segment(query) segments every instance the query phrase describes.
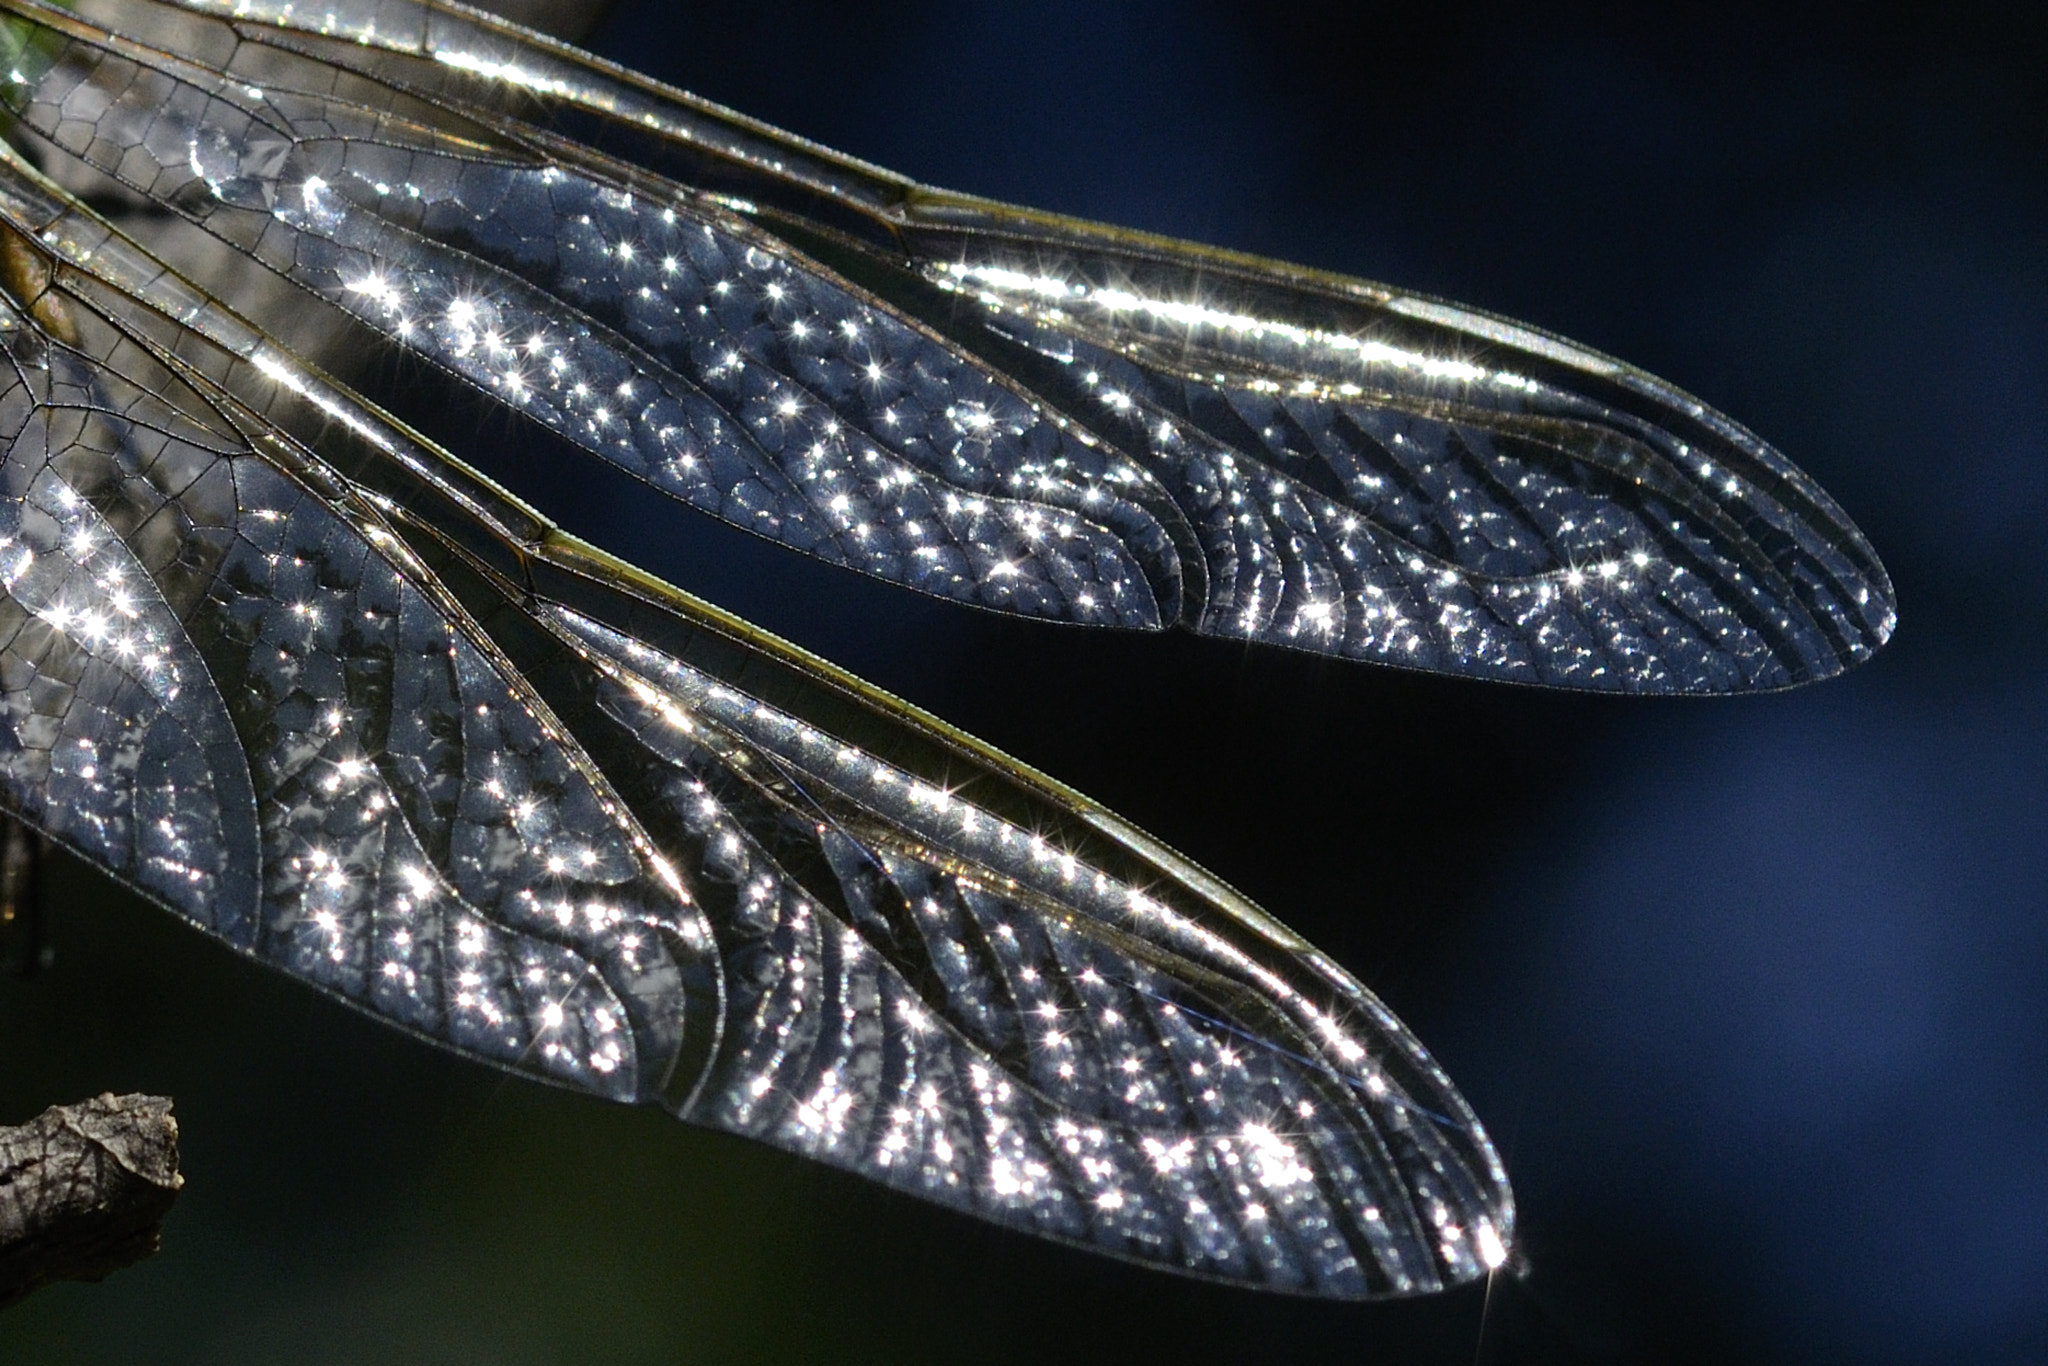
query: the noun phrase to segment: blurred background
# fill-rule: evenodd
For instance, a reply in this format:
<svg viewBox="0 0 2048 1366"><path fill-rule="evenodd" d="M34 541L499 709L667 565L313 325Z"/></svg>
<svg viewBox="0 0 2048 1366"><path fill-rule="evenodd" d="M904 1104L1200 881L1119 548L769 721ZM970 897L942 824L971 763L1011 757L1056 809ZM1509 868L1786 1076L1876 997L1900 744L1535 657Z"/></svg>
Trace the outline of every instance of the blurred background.
<svg viewBox="0 0 2048 1366"><path fill-rule="evenodd" d="M1383 279L1527 320L1658 372L1774 441L1838 497L1888 560L1903 606L1898 641L1849 678L1785 696L1718 702L1629 702L1462 684L1192 640L1122 638L1000 620L870 584L633 499L564 513L614 549L837 660L1091 794L1223 875L1356 971L1417 1030L1486 1119L1518 1183L1527 1278L1411 1304L1331 1307L1186 1283L1000 1233L744 1143L525 1084L440 1055L232 957L69 860L53 870L55 967L30 983L0 980L0 1122L109 1088L175 1095L190 1179L157 1258L100 1286L58 1286L0 1317L0 1359L28 1363L1159 1361L2018 1363L2048 1360L2048 358L2048 42L2025 7L1961 7L1879 28L1864 7L1259 3L622 0L589 37L603 54L925 181Z"/></svg>

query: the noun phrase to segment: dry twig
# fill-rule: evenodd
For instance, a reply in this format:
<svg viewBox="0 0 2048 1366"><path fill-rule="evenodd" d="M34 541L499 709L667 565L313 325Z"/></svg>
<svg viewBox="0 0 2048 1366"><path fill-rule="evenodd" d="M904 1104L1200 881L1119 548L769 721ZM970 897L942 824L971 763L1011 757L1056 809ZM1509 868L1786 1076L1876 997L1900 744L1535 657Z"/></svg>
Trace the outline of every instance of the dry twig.
<svg viewBox="0 0 2048 1366"><path fill-rule="evenodd" d="M0 1129L0 1308L11 1305L47 1283L67 1279L95 1281L151 1254L158 1247L160 1224L182 1185L170 1099L150 1095L102 1096L75 1105L53 1107L24 1126Z"/></svg>

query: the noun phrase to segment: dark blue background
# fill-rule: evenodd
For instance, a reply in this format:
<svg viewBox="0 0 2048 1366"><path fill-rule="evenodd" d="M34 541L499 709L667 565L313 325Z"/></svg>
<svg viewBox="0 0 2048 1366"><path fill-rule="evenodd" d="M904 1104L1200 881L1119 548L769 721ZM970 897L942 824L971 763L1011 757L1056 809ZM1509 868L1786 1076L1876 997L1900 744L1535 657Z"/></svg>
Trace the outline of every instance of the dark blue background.
<svg viewBox="0 0 2048 1366"><path fill-rule="evenodd" d="M1196 1286L1005 1236L734 1141L502 1079L420 1048L213 949L74 866L59 870L58 968L33 984L0 983L0 1118L105 1087L175 1093L193 1180L158 1260L99 1287L60 1287L0 1319L0 1356L24 1361L357 1362L805 1361L2022 1362L2048 1358L2048 474L2048 46L2015 5L1881 27L1866 8L1556 6L1083 3L895 5L623 4L594 37L607 54L825 142L939 184L1377 277L1523 318L1659 372L1766 435L1833 490L1881 550L1900 588L1898 642L1850 678L1787 696L1719 702L1632 702L1463 685L1198 641L1121 638L1012 623L915 599L672 517L643 500L572 510L618 550L837 659L1100 798L1234 882L1364 976L1434 1049L1493 1128L1519 1185L1529 1278L1414 1305L1331 1307Z"/></svg>

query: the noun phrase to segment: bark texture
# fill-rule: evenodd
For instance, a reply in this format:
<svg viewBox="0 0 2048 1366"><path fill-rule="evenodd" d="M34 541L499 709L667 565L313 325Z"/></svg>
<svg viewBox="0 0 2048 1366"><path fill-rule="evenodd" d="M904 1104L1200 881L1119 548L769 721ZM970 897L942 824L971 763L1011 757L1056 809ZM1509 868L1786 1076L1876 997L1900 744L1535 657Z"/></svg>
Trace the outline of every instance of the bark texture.
<svg viewBox="0 0 2048 1366"><path fill-rule="evenodd" d="M49 1282L68 1279L96 1281L156 1251L162 1222L184 1180L178 1170L177 1130L169 1099L141 1094L105 1095L73 1105L53 1107L24 1126L0 1129L0 1309L13 1304Z"/></svg>

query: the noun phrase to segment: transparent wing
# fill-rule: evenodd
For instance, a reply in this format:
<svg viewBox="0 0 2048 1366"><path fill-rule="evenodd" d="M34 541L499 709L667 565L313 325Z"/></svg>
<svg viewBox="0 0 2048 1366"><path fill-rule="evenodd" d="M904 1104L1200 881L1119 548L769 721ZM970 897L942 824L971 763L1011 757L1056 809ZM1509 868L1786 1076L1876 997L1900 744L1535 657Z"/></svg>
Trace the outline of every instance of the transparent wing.
<svg viewBox="0 0 2048 1366"><path fill-rule="evenodd" d="M235 947L460 1051L625 1100L657 1086L685 1033L686 977L708 982L711 938L703 916L612 801L587 760L374 514L297 446L162 348L178 329L147 335L139 307L91 276L55 276L23 236L36 202L5 184L7 297L0 301L0 444L0 787L10 808L91 860ZM715 991L694 1007L715 1014Z"/></svg>
<svg viewBox="0 0 2048 1366"><path fill-rule="evenodd" d="M52 143L188 217L376 332L421 352L577 444L702 509L828 560L962 601L1062 620L1200 631L1467 675L1632 692L1715 692L1787 686L1836 673L1881 646L1895 621L1892 589L1874 553L1839 508L1779 454L1733 423L1642 372L1513 323L1357 281L927 190L464 11L386 0L326 5L126 0L109 8L130 39L12 0L47 29L55 56L15 87L14 108Z"/></svg>
<svg viewBox="0 0 2048 1366"><path fill-rule="evenodd" d="M1512 1217L1505 1179L1471 1112L1400 1024L1343 972L1208 880L1091 809L946 754L936 768L889 764L830 730L564 606L546 605L551 623L604 678L596 703L638 738L667 810L715 851L708 869L734 896L729 972L732 1036L705 1088L681 1113L1045 1234L1232 1280L1342 1296L1408 1294L1479 1276L1501 1262Z"/></svg>
<svg viewBox="0 0 2048 1366"><path fill-rule="evenodd" d="M478 1058L750 1136L993 1221L1120 1256L1251 1285L1346 1297L1417 1293L1480 1275L1506 1258L1514 1215L1502 1168L1471 1110L1405 1029L1353 979L1213 880L1081 798L815 660L565 537L446 454L413 439L17 166L0 177L0 336L0 798L35 824L207 931L394 1024Z"/></svg>

